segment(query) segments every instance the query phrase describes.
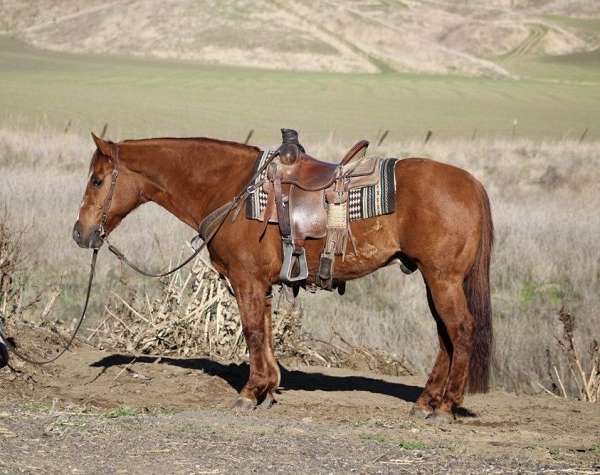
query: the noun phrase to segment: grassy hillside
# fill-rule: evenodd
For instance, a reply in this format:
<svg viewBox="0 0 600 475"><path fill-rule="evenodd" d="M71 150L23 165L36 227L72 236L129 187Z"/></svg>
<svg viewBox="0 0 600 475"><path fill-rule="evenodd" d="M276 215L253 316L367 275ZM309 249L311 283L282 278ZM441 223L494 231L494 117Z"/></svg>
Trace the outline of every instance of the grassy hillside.
<svg viewBox="0 0 600 475"><path fill-rule="evenodd" d="M78 133L100 130L105 122L109 122L109 136L119 137L204 135L243 140L249 129L256 129L253 142L271 144L279 140L278 129L283 126L298 128L307 140L320 140L333 133L348 143L361 137L373 138L379 129L391 129L390 139L424 136L427 130L433 130L435 138L460 137L471 138L475 130L478 137L512 136L514 118L518 121L515 135L539 138L578 137L586 127L590 127L588 138L600 136L594 125L600 122L600 89L597 85L598 62L562 63L528 63L528 67L555 69L557 75L568 78L566 71L584 69L587 80L555 80L532 78L515 81L453 76L394 74L377 75L367 74L307 73L221 67L40 51L8 38L0 39L0 121L30 128L42 125L62 130L69 121Z"/></svg>
<svg viewBox="0 0 600 475"><path fill-rule="evenodd" d="M495 77L515 77L519 73L497 61L503 55L561 55L590 51L600 46L600 32L590 27L589 16L600 15L600 7L593 1L543 1L507 0L503 1L367 0L188 0L129 0L125 2L100 2L96 0L12 0L2 2L1 29L37 47L57 51L138 56L183 60L206 64L216 64L288 70L343 72L410 72Z"/></svg>

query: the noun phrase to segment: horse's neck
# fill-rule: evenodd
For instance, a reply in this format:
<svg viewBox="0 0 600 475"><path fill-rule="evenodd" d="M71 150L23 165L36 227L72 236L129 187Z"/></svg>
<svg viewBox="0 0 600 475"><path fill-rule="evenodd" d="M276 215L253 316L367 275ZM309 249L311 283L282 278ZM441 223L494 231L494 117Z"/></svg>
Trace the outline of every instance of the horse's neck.
<svg viewBox="0 0 600 475"><path fill-rule="evenodd" d="M147 181L143 194L146 201L153 201L195 229L209 213L231 200L241 191L251 177L258 150L252 147L237 147L217 142L169 141L169 143L148 150L140 171L145 177Z"/></svg>

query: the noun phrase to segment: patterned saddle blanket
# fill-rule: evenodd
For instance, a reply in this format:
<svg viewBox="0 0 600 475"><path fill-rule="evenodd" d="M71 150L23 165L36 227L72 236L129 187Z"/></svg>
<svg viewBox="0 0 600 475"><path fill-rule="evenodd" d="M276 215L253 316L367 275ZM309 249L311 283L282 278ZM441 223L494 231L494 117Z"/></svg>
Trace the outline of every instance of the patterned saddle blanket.
<svg viewBox="0 0 600 475"><path fill-rule="evenodd" d="M350 183L348 195L348 219L351 221L365 219L395 212L395 194L396 188L394 168L398 158L369 158L356 170L359 174L356 178L350 177ZM263 221L268 199L268 194L264 186L267 181L267 169L256 180L257 186L255 192L246 200L246 218ZM267 149L258 159L256 165L256 170L260 169L273 152ZM366 180L360 173L371 168L374 172L370 177L371 181Z"/></svg>

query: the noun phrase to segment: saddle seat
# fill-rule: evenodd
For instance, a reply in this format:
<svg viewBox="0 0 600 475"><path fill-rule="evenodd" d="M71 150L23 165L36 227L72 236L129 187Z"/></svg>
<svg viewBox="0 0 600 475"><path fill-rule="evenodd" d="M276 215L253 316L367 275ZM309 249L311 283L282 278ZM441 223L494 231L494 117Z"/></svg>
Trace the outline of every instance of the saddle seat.
<svg viewBox="0 0 600 475"><path fill-rule="evenodd" d="M341 172L343 167L348 165L360 152L364 152L370 143L365 140L361 140L349 150L339 164L321 161L305 153L301 154L289 164L283 164L278 171L281 182L285 184L292 184L306 191L316 191L324 189L332 185L337 175Z"/></svg>

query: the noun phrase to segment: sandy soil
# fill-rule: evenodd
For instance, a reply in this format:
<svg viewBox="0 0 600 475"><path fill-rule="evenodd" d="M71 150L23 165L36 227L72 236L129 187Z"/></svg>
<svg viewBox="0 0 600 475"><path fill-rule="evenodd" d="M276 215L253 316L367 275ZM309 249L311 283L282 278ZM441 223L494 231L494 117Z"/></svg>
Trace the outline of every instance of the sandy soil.
<svg viewBox="0 0 600 475"><path fill-rule="evenodd" d="M600 406L543 396L519 396L502 392L467 397L464 413L454 424L439 427L410 417L409 411L423 384L422 377L385 377L374 374L314 367L284 369L281 391L276 406L238 415L229 409L248 373L247 365L226 364L202 358L184 359L127 356L81 347L44 371L26 366L22 374L0 369L0 473L229 473L294 472L307 473L426 473L451 471L455 473L541 472L600 473Z"/></svg>

